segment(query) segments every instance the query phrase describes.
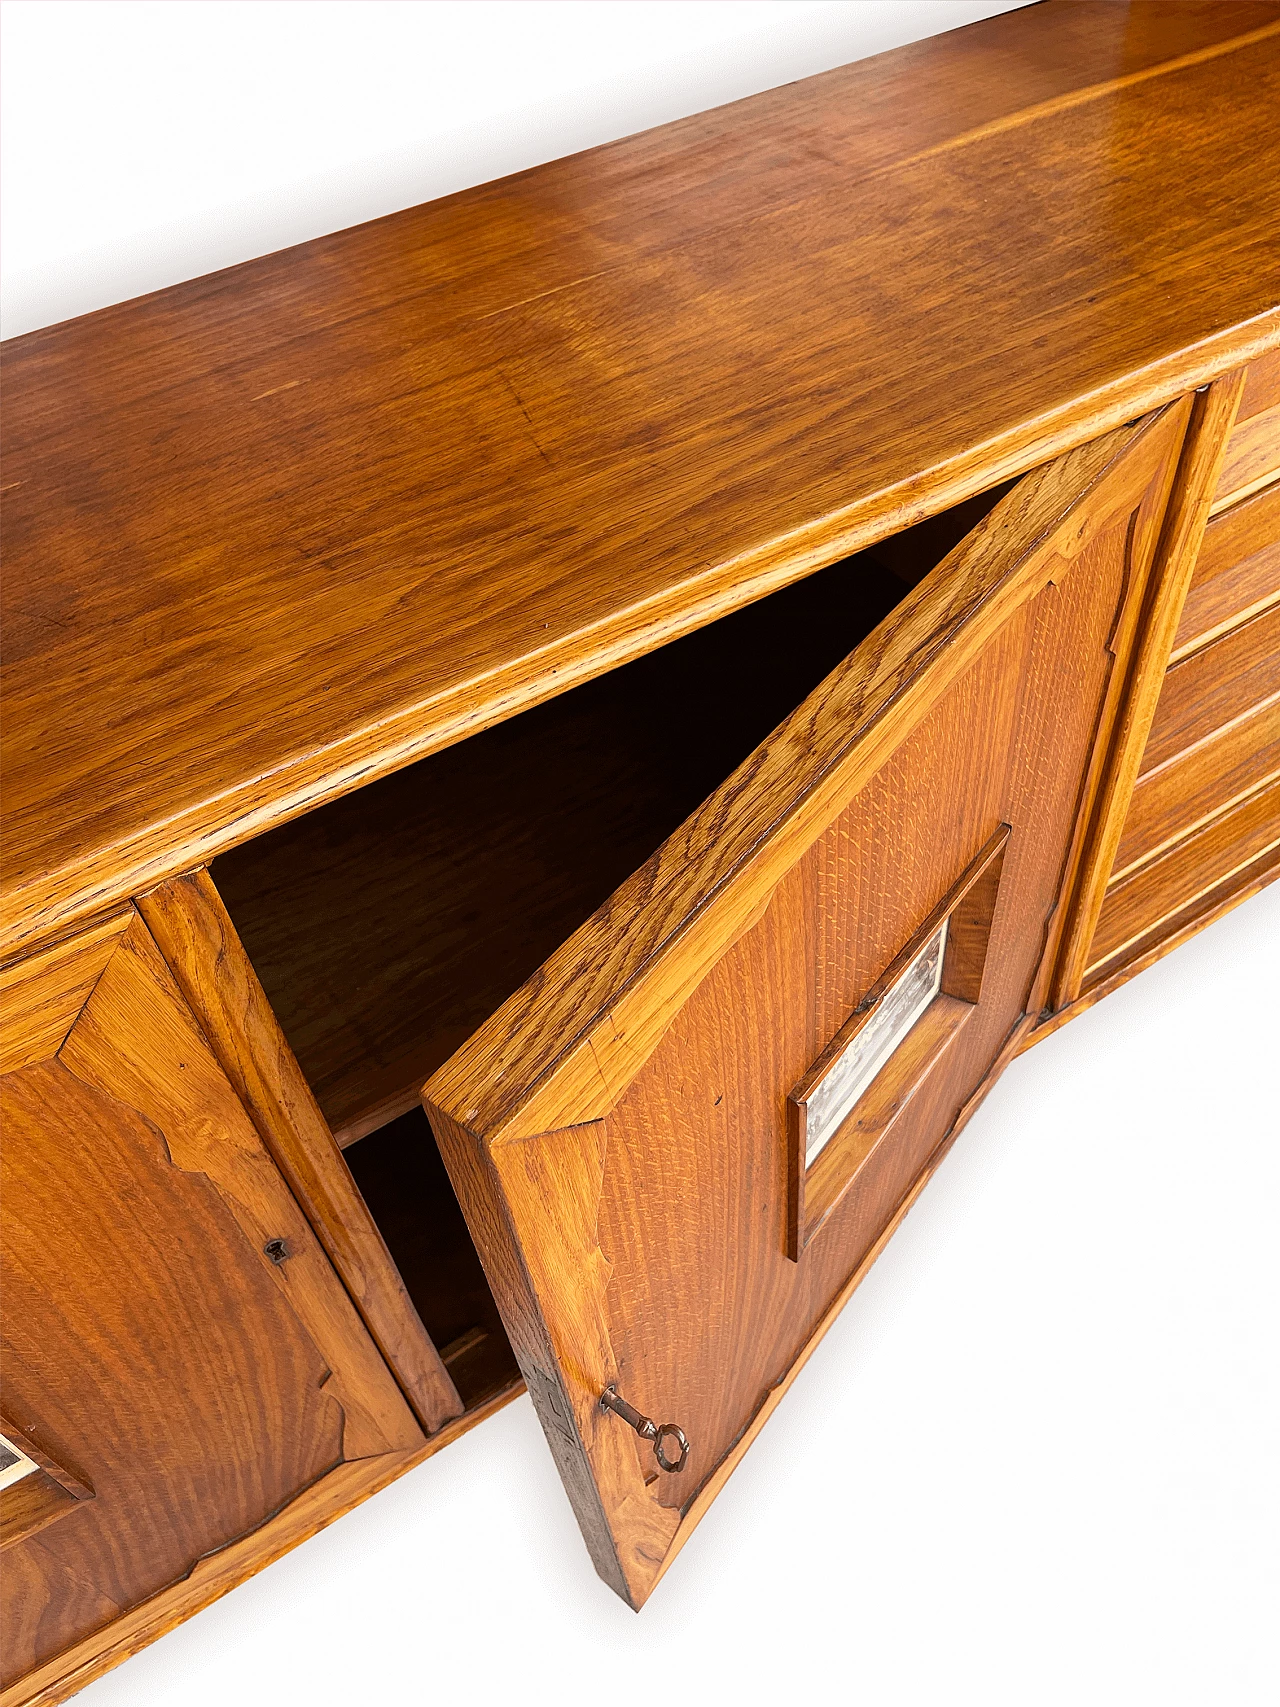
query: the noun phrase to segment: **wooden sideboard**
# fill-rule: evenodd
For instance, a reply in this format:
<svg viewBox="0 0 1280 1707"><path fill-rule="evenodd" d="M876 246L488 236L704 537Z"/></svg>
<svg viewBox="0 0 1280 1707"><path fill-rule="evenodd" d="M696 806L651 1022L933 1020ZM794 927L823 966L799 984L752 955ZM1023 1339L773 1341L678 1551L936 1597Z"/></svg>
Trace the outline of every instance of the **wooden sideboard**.
<svg viewBox="0 0 1280 1707"><path fill-rule="evenodd" d="M601 1577L640 1607L1007 1061L1276 875L1280 819L1280 3L1050 1L9 342L5 347L4 1301L4 1707L58 1701L529 1387Z"/></svg>

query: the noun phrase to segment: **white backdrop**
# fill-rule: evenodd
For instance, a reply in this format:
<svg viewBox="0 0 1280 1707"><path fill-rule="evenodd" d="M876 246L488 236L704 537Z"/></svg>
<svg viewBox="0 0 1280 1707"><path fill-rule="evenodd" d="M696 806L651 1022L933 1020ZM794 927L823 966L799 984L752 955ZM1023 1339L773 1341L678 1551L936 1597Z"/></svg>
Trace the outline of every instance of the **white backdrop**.
<svg viewBox="0 0 1280 1707"><path fill-rule="evenodd" d="M1003 11L1019 0L538 0L4 0L0 72L0 206L4 337L32 329Z"/></svg>
<svg viewBox="0 0 1280 1707"><path fill-rule="evenodd" d="M87 1692L92 1707L206 1707L233 1701L331 1703L612 1699L668 1707L813 1696L899 1707L975 1702L985 1707L1274 1707L1277 1679L1280 1143L1280 886L1246 905L1013 1066L960 1142L640 1619L595 1580L528 1403L521 1401ZM958 0L831 4L597 0L436 3L328 0L12 0L4 9L4 304L9 335L1007 8Z"/></svg>

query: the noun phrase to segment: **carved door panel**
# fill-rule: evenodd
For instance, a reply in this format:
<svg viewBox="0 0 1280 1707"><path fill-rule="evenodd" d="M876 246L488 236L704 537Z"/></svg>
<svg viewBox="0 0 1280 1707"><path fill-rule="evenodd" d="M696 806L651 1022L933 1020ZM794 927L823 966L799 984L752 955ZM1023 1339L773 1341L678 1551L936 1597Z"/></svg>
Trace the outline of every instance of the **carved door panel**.
<svg viewBox="0 0 1280 1707"><path fill-rule="evenodd" d="M31 1692L69 1671L80 1682L252 1568L253 1533L271 1520L257 1563L324 1521L326 1501L338 1506L412 1456L424 1437L201 1033L140 918L129 908L68 944L24 960L4 974L2 1197L4 1423L36 1465L5 1529L3 1671L6 1685L28 1673ZM178 1583L188 1590L180 1609L160 1592Z"/></svg>
<svg viewBox="0 0 1280 1707"><path fill-rule="evenodd" d="M426 1085L424 1101L598 1570L633 1606L644 1599L1040 1009L1087 796L1114 709L1188 414L1187 401L1029 474L667 842ZM675 1426L655 1440L635 1431L635 1414Z"/></svg>

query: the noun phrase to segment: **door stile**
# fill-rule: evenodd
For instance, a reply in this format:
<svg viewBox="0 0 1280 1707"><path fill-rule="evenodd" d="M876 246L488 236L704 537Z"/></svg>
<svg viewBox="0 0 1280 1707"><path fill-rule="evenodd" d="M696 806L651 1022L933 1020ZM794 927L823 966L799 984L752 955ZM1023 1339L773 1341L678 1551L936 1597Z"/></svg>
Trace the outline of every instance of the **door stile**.
<svg viewBox="0 0 1280 1707"><path fill-rule="evenodd" d="M1063 937L1049 993L1049 1009L1058 1011L1079 997L1097 923L1168 663L1244 387L1246 370L1238 369L1193 394L1190 413L1145 592L1138 632L1102 765L1102 773L1064 919Z"/></svg>
<svg viewBox="0 0 1280 1707"><path fill-rule="evenodd" d="M289 1046L207 868L164 883L137 901L138 908L212 1049L311 1224L365 1324L424 1429L432 1434L464 1411L463 1403L405 1288L395 1264Z"/></svg>

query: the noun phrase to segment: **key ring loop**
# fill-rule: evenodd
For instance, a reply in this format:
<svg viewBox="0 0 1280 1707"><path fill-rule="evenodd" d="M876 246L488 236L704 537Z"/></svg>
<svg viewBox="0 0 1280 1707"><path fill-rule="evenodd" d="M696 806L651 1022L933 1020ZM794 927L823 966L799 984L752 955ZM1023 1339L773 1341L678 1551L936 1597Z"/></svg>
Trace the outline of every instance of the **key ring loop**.
<svg viewBox="0 0 1280 1707"><path fill-rule="evenodd" d="M660 1469L674 1474L682 1469L686 1461L690 1450L689 1443L682 1429L677 1425L670 1423L658 1425L653 1443L654 1454ZM674 1461L669 1461L665 1449L665 1443L668 1438L673 1439L678 1445L678 1455Z"/></svg>
<svg viewBox="0 0 1280 1707"><path fill-rule="evenodd" d="M609 1383L600 1396L599 1403L602 1409L610 1410L623 1419L639 1436L652 1444L656 1461L660 1469L669 1473L676 1473L684 1467L690 1450L690 1445L682 1429L673 1423L656 1424L620 1397L615 1383ZM673 1459L668 1453L667 1440L675 1441L677 1454Z"/></svg>

